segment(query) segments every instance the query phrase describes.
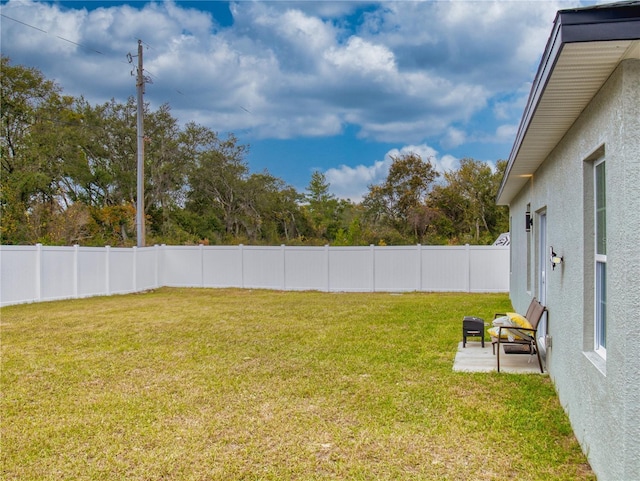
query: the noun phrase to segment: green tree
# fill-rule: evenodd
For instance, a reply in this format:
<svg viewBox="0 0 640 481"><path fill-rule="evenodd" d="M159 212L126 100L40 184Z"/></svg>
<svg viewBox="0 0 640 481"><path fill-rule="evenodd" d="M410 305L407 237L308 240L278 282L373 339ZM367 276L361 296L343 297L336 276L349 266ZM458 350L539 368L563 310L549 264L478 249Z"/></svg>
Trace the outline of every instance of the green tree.
<svg viewBox="0 0 640 481"><path fill-rule="evenodd" d="M306 209L316 236L328 241L332 240L340 227L340 222L343 209L343 205L334 195L330 193L330 185L324 174L319 171L313 171L310 182L306 189L305 199L306 201Z"/></svg>
<svg viewBox="0 0 640 481"><path fill-rule="evenodd" d="M369 186L369 191L363 200L367 218L379 232L385 232L386 240L392 243L405 242L415 242L423 238L431 221L433 216L426 201L435 181L439 175L430 160L423 160L418 154L410 153L392 157L392 163L386 179L382 184Z"/></svg>
<svg viewBox="0 0 640 481"><path fill-rule="evenodd" d="M284 181L278 180L279 189L272 194L272 202L268 205L263 207L271 217L276 227L276 232L279 239L283 240L287 243L294 241L299 241L309 235L311 228L301 207L301 202L304 196L296 191L292 186L284 185ZM266 237L265 239L268 243L271 237Z"/></svg>
<svg viewBox="0 0 640 481"><path fill-rule="evenodd" d="M461 159L459 168L445 173L444 177L445 183L435 188L430 199L430 205L441 213L448 220L446 228L442 222L441 226L455 243L466 243L485 244L493 242L498 235L508 229L508 215L506 209L496 205L495 200L506 162L498 161L495 171L485 162L469 158Z"/></svg>
<svg viewBox="0 0 640 481"><path fill-rule="evenodd" d="M52 220L63 209L66 202L65 193L62 189L65 172L64 158L73 150L72 143L65 141L69 135L70 127L77 119L73 111L73 98L61 96L61 89L53 82L45 79L41 72L35 69L11 65L7 57L2 56L0 74L1 95L0 106L0 120L2 128L0 143L1 175L0 200L0 214L2 218L0 236L3 243L31 243L48 240Z"/></svg>
<svg viewBox="0 0 640 481"><path fill-rule="evenodd" d="M424 243L489 243L508 228L507 209L495 205L495 197L507 162L499 161L494 169L484 162L463 158L458 169L446 173L442 182L436 185L438 175L431 162L413 153L394 157L387 178L381 184L371 186L361 205L338 199L330 193L330 186L322 172L314 172L304 195L267 172L251 173L245 159L248 149L232 134L223 140L208 128L190 122L182 130L167 104L152 112L145 104L145 203L148 238L153 242L176 243L214 242L289 243L330 243L341 245ZM136 105L132 97L123 104L113 100L93 107L82 98L65 97L59 87L36 70L10 64L9 59L2 57L1 83L0 194L0 240L4 243L32 243L104 245L133 245L135 225L137 150Z"/></svg>
<svg viewBox="0 0 640 481"><path fill-rule="evenodd" d="M175 218L175 212L184 205L185 197L184 187L187 182L188 173L194 159L189 154L190 146L184 145L181 141L187 138L182 136L177 120L171 115L169 105L164 104L156 112L149 112L145 119L145 211L150 221L149 231L155 235L151 236L164 241L174 236L183 237L180 227Z"/></svg>
<svg viewBox="0 0 640 481"><path fill-rule="evenodd" d="M136 105L132 97L123 105L113 99L101 105L92 106L82 98L76 101L76 109L81 118L81 125L76 129L78 137L77 145L81 155L65 160L70 178L68 185L71 199L76 203L84 203L90 208L95 240L91 243L106 243L112 245L132 245L135 241L135 209L137 194L137 156Z"/></svg>
<svg viewBox="0 0 640 481"><path fill-rule="evenodd" d="M208 136L205 128L197 134L209 142L197 149L197 155L193 167L188 176L188 207L198 214L219 219L224 231L216 233L224 240L230 238L238 238L243 232L243 217L247 208L246 201L243 197L245 183L249 173L249 169L244 157L247 150L246 146L239 144L235 136L231 135L225 140L220 140L212 131Z"/></svg>

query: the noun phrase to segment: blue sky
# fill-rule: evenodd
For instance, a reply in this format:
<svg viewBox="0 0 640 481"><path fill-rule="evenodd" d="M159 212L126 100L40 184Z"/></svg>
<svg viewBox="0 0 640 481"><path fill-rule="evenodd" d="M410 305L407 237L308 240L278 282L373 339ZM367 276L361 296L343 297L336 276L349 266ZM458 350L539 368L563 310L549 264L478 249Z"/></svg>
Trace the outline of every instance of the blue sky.
<svg viewBox="0 0 640 481"><path fill-rule="evenodd" d="M252 172L266 170L304 192L314 170L324 172L335 196L359 200L370 185L385 179L392 156L412 151L432 160L440 171L456 168L458 160L468 156L491 163L508 157L518 124L557 10L595 3L574 1L498 1L482 0L362 2L350 1L155 1L59 1L3 0L1 6L1 51L14 63L37 68L60 85L66 95L83 96L93 104L135 96L135 81L125 55L137 52L137 39L144 41L144 68L154 82L146 87L145 99L154 109L166 102L182 124L193 120L222 134L233 132L241 143L251 145L247 159Z"/></svg>

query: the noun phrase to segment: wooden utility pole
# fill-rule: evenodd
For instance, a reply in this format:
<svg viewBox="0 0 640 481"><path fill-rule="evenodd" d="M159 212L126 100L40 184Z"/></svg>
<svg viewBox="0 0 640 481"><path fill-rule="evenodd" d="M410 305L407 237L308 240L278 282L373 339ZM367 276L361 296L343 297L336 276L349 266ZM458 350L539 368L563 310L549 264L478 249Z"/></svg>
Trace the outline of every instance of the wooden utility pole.
<svg viewBox="0 0 640 481"><path fill-rule="evenodd" d="M136 74L137 102L137 197L136 216L137 238L137 247L143 247L146 245L145 234L145 218L144 195L144 150L143 103L144 85L146 81L143 68L143 53L142 40L138 40L138 51L137 56L138 64ZM129 63L133 63L133 56L128 54Z"/></svg>
<svg viewBox="0 0 640 481"><path fill-rule="evenodd" d="M138 64L136 84L137 90L137 211L136 209L137 216L136 220L137 228L137 247L143 247L146 245L145 234L145 221L144 190L144 140L143 117L143 104L144 84L145 82L143 72L143 54L142 41L138 39Z"/></svg>

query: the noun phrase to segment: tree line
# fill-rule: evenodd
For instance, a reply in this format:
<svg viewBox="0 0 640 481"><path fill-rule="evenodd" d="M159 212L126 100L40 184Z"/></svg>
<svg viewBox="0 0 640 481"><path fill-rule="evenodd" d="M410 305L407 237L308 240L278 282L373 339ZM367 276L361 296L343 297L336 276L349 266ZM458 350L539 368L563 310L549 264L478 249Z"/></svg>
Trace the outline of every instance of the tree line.
<svg viewBox="0 0 640 481"><path fill-rule="evenodd" d="M251 172L246 158L249 148L231 133L225 137L192 121L181 127L166 104L154 111L145 105L145 211L147 244L254 244L331 245L465 244L488 244L508 229L508 212L494 202L506 163L500 160L493 171L486 163L469 158L461 160L458 168L439 175L430 159L411 153L394 157L387 177L382 183L370 186L361 203L336 198L322 172L314 171L303 193L268 172ZM36 69L13 64L3 55L0 76L2 137L0 141L0 240L2 244L95 245L128 246L136 245L136 105L132 96L125 104L113 101L93 106L82 97L65 96L61 88Z"/></svg>

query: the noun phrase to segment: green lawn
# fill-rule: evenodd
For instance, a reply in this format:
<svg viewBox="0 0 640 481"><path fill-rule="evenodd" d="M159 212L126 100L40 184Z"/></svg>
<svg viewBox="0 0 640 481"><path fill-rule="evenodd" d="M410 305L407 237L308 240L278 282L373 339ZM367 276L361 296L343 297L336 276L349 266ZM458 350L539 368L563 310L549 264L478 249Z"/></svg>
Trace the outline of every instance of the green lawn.
<svg viewBox="0 0 640 481"><path fill-rule="evenodd" d="M149 293L5 307L1 311L2 370L1 375L1 478L5 480L404 480L595 479L578 445L548 376L451 372L464 314L492 318L494 313L511 309L506 294L351 294L199 289L160 289Z"/></svg>

